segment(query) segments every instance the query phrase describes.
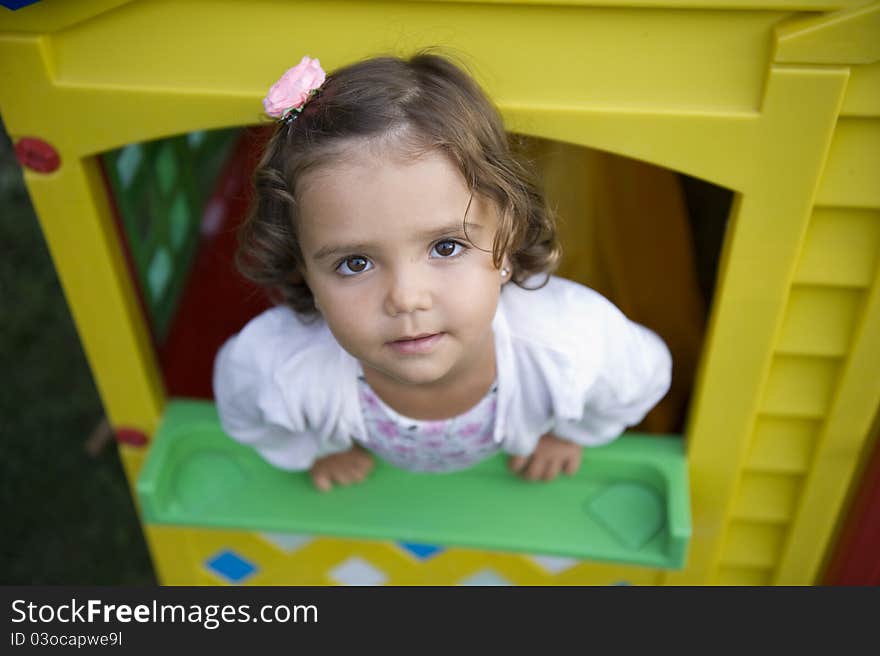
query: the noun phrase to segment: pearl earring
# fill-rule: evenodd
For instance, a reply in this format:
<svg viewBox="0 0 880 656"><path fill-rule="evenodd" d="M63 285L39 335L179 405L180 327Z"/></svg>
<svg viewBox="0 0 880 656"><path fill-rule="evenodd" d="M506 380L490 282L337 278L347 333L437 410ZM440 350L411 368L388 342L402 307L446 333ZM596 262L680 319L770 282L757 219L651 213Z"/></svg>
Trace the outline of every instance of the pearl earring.
<svg viewBox="0 0 880 656"><path fill-rule="evenodd" d="M501 270L501 276L503 277L507 277L507 276L510 272L508 268L504 267Z"/></svg>

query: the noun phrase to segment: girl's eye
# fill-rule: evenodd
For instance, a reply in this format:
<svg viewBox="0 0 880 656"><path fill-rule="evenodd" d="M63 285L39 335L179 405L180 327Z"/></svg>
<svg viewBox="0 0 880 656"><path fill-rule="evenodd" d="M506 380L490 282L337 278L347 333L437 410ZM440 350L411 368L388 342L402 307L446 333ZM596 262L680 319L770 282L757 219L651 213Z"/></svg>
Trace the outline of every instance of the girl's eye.
<svg viewBox="0 0 880 656"><path fill-rule="evenodd" d="M345 258L337 265L335 270L340 274L348 277L356 275L372 269L374 265L369 259L363 256L356 255ZM463 244L457 241L448 239L437 242L432 248L433 257L438 258L451 258L461 255L466 248Z"/></svg>
<svg viewBox="0 0 880 656"><path fill-rule="evenodd" d="M345 259L337 265L336 270L339 273L344 276L353 276L368 270L372 268L372 264L367 258L360 256L352 256Z"/></svg>
<svg viewBox="0 0 880 656"><path fill-rule="evenodd" d="M432 251L442 258L447 258L457 256L463 251L464 247L462 243L452 240L443 240L438 242L433 246Z"/></svg>

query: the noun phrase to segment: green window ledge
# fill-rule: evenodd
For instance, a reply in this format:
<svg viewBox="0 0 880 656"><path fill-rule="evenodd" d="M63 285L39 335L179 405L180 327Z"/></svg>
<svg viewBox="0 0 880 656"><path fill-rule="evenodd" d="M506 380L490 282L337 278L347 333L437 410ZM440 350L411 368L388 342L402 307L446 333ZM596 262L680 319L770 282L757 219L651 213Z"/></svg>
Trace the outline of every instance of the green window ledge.
<svg viewBox="0 0 880 656"><path fill-rule="evenodd" d="M152 524L299 533L554 555L676 569L684 566L691 529L686 460L682 440L673 436L627 434L608 445L586 450L579 474L546 484L522 481L507 470L505 456L497 456L466 471L446 474L426 474L403 471L379 461L367 482L321 494L313 489L307 473L289 473L267 464L253 449L240 445L223 433L213 403L177 400L169 402L136 487L145 521Z"/></svg>

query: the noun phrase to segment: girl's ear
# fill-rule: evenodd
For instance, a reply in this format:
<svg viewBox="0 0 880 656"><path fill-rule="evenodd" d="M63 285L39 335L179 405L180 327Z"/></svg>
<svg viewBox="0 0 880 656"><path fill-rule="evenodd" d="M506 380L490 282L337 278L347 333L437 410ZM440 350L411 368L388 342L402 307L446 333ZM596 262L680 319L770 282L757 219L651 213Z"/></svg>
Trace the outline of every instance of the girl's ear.
<svg viewBox="0 0 880 656"><path fill-rule="evenodd" d="M300 267L296 271L289 273L287 279L290 284L300 285L304 284L308 287L308 281L304 272ZM322 312L314 293L312 293L312 297L314 306L319 312Z"/></svg>
<svg viewBox="0 0 880 656"><path fill-rule="evenodd" d="M501 283L502 286L508 282L509 282L512 277L512 266L508 257L504 256L501 267L500 271Z"/></svg>

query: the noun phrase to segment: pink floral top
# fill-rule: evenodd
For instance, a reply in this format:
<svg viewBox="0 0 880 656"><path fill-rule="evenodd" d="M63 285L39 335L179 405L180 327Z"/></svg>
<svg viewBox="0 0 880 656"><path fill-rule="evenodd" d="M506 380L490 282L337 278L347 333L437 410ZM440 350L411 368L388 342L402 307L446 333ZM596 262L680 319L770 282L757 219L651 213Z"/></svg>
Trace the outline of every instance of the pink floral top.
<svg viewBox="0 0 880 656"><path fill-rule="evenodd" d="M367 437L358 440L363 446L391 464L410 471L447 472L465 469L493 455L502 447L492 439L497 405L497 383L493 384L488 394L478 403L465 413L446 420L416 420L400 415L381 400L370 387L362 375L358 377L359 385L359 399L367 430Z"/></svg>

